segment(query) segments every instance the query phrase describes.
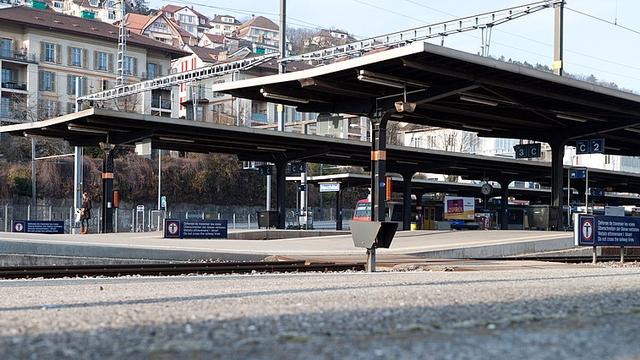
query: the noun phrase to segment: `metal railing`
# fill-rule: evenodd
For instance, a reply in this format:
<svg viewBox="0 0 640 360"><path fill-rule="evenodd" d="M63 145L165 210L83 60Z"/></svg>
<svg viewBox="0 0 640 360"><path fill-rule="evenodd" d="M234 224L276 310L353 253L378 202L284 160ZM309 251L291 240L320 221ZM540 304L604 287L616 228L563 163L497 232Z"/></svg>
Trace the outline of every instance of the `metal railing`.
<svg viewBox="0 0 640 360"><path fill-rule="evenodd" d="M36 63L37 59L35 54L21 51L17 51L2 49L4 50L0 50L0 58L8 60L14 60L18 61Z"/></svg>
<svg viewBox="0 0 640 360"><path fill-rule="evenodd" d="M138 232L163 231L164 219L192 220L227 220L229 229L258 229L257 212L264 209L257 207L218 206L203 206L186 210L168 211L146 208L141 213L134 207L119 208L114 210L114 232ZM64 221L66 233L71 233L73 228L77 228L79 224L75 223L75 213L73 207L41 205L37 206L7 203L0 206L0 231L10 232L12 221L17 220L31 220ZM319 229L335 229L335 208L324 207L326 208L309 208L309 212L313 214L313 227ZM92 211L92 217L89 221L89 233L100 233L101 208L97 206ZM353 215L353 209L343 209L343 229L348 229L349 223ZM287 209L288 216L295 213L297 209Z"/></svg>
<svg viewBox="0 0 640 360"><path fill-rule="evenodd" d="M27 91L27 85L26 83L8 82L2 82L0 85L2 88L9 89L18 90Z"/></svg>

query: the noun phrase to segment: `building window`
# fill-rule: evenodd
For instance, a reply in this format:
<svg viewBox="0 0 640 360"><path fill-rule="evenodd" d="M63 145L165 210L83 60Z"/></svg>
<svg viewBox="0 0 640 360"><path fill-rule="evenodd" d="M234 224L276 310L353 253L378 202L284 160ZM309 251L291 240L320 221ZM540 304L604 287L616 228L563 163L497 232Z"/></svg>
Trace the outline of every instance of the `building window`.
<svg viewBox="0 0 640 360"><path fill-rule="evenodd" d="M108 54L103 52L97 52L96 55L96 70L108 71Z"/></svg>
<svg viewBox="0 0 640 360"><path fill-rule="evenodd" d="M62 2L56 1L53 2L53 7L56 8L60 8L60 10L63 6Z"/></svg>
<svg viewBox="0 0 640 360"><path fill-rule="evenodd" d="M0 43L0 56L5 57L9 57L11 56L12 48L12 40L10 39L3 38Z"/></svg>
<svg viewBox="0 0 640 360"><path fill-rule="evenodd" d="M124 73L127 75L131 75L136 76L137 74L137 59L129 56L125 56L123 66Z"/></svg>
<svg viewBox="0 0 640 360"><path fill-rule="evenodd" d="M44 43L44 58L43 60L47 62L55 62L55 45L51 43Z"/></svg>
<svg viewBox="0 0 640 360"><path fill-rule="evenodd" d="M83 49L79 48L72 47L70 51L70 64L73 66L82 66L82 50Z"/></svg>
<svg viewBox="0 0 640 360"><path fill-rule="evenodd" d="M147 78L150 79L157 77L159 72L158 65L154 63L148 63L147 66Z"/></svg>
<svg viewBox="0 0 640 360"><path fill-rule="evenodd" d="M55 91L55 73L48 71L42 71L40 74L40 91L51 91L51 92Z"/></svg>
<svg viewBox="0 0 640 360"><path fill-rule="evenodd" d="M3 68L1 74L1 82L3 83L3 87L4 87L4 83L11 82L13 81L13 75L12 70L7 68Z"/></svg>
<svg viewBox="0 0 640 360"><path fill-rule="evenodd" d="M179 14L179 22L182 23L194 23L194 16L187 15L181 14Z"/></svg>
<svg viewBox="0 0 640 360"><path fill-rule="evenodd" d="M67 80L68 78L67 89L67 94L69 95L76 96L83 96L84 94L83 88L84 88L86 80L84 79L80 76L72 75L68 75ZM80 94L78 95L76 92L76 82L79 81L80 89Z"/></svg>
<svg viewBox="0 0 640 360"><path fill-rule="evenodd" d="M108 19L111 20L115 20L116 18L115 12L111 11L109 12L108 13Z"/></svg>

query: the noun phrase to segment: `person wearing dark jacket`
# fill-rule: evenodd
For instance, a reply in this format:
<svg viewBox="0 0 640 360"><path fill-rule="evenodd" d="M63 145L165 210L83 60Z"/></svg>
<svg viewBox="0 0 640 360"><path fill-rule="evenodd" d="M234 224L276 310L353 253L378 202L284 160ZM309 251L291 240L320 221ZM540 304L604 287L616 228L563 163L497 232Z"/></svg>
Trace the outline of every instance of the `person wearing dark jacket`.
<svg viewBox="0 0 640 360"><path fill-rule="evenodd" d="M91 200L88 193L84 192L82 195L82 202L80 212L80 219L81 225L80 234L88 234L89 228L89 220L91 217L91 211L92 205Z"/></svg>

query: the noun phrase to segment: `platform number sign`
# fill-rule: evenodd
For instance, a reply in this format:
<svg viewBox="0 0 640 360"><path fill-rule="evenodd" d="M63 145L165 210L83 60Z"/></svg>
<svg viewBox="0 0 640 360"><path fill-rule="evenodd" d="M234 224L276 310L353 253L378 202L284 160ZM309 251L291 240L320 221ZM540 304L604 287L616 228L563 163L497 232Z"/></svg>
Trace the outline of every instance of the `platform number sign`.
<svg viewBox="0 0 640 360"><path fill-rule="evenodd" d="M306 163L302 162L290 162L288 166L288 173L291 175L299 175L299 174L307 171L307 168Z"/></svg>
<svg viewBox="0 0 640 360"><path fill-rule="evenodd" d="M604 154L605 142L603 137L598 139L585 139L576 141L576 154L580 155L585 154L598 154L596 153Z"/></svg>
<svg viewBox="0 0 640 360"><path fill-rule="evenodd" d="M514 146L515 155L516 159L525 158L537 158L541 157L541 143L534 143L532 144L520 144Z"/></svg>
<svg viewBox="0 0 640 360"><path fill-rule="evenodd" d="M272 175L273 173L273 165L265 164L267 165L262 165L258 167L259 173L260 175L265 176Z"/></svg>

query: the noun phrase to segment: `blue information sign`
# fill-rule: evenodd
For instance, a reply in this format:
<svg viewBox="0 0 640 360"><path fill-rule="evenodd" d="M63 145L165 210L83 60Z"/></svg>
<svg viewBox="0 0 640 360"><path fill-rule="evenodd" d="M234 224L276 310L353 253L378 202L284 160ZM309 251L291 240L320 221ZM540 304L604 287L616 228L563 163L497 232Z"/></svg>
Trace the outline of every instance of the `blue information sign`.
<svg viewBox="0 0 640 360"><path fill-rule="evenodd" d="M587 171L586 169L574 169L570 170L570 178L573 180L582 179L586 179Z"/></svg>
<svg viewBox="0 0 640 360"><path fill-rule="evenodd" d="M15 232L31 233L54 234L65 234L65 228L64 221L24 221L21 220L17 221L12 221L12 231Z"/></svg>
<svg viewBox="0 0 640 360"><path fill-rule="evenodd" d="M227 220L203 220L199 221L182 221L182 238L227 238L228 232L228 227Z"/></svg>
<svg viewBox="0 0 640 360"><path fill-rule="evenodd" d="M228 224L227 220L183 220L185 221L165 219L164 238L180 238L203 239L226 238L228 237Z"/></svg>
<svg viewBox="0 0 640 360"><path fill-rule="evenodd" d="M598 197L603 197L605 196L605 192L603 188L591 188L590 190L591 196Z"/></svg>
<svg viewBox="0 0 640 360"><path fill-rule="evenodd" d="M579 215L577 223L578 225L574 231L576 245L581 246L640 246L640 218L619 216L595 216Z"/></svg>

